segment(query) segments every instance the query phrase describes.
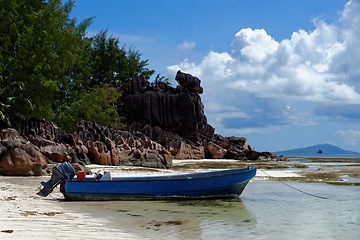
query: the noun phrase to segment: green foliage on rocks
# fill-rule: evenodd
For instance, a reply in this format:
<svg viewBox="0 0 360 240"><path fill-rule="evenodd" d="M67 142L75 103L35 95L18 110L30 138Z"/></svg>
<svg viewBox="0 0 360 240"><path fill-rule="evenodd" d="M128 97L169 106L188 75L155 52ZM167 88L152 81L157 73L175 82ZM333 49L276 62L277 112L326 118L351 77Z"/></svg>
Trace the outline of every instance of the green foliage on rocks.
<svg viewBox="0 0 360 240"><path fill-rule="evenodd" d="M61 125L63 129L69 132L73 132L77 123L78 123L82 120L93 121L103 126L108 126L114 128L120 128L124 127L122 121L125 119L117 114L116 102L121 95L119 91L115 88L108 86L102 87L96 87L92 88L90 92L83 94L81 98L77 101L64 108L59 114L57 122Z"/></svg>

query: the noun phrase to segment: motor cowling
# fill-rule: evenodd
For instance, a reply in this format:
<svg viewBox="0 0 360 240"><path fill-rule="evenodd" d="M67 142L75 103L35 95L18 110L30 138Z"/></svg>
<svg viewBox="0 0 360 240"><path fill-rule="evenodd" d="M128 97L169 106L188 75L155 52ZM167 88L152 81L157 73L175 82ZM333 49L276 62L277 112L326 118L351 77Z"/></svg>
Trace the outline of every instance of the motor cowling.
<svg viewBox="0 0 360 240"><path fill-rule="evenodd" d="M45 182L41 182L42 188L37 194L38 195L45 197L49 195L53 190L56 186L67 179L71 180L76 174L75 170L72 165L68 162L64 162L55 166L53 172L49 181Z"/></svg>

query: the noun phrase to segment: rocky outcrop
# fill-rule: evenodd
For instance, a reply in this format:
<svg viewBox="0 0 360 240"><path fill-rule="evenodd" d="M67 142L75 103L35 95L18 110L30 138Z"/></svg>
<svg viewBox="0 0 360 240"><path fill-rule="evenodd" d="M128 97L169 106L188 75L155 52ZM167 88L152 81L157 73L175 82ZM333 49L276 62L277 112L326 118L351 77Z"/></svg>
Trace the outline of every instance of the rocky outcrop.
<svg viewBox="0 0 360 240"><path fill-rule="evenodd" d="M45 121L35 121L27 123L28 128L23 128L23 135L31 142L38 145L40 150L47 158L51 162L60 163L66 161L73 163L80 163L84 165L90 164L113 165L130 165L163 168L168 168L172 167L172 160L173 156L161 145L153 141L146 136L140 133L133 133L104 127L94 122L82 121L78 124L76 132L72 134L62 134L53 123Z"/></svg>
<svg viewBox="0 0 360 240"><path fill-rule="evenodd" d="M128 130L131 132L140 132L148 137L154 141L162 145L166 150L170 152L175 159L201 159L205 158L205 154L204 147L200 144L191 140L183 138L174 132L166 131L157 126L153 127L149 125L144 125L144 126L139 123L134 123L129 126Z"/></svg>
<svg viewBox="0 0 360 240"><path fill-rule="evenodd" d="M244 151L244 152L246 159L251 160L257 160L262 157L265 158L275 158L277 157L273 154L268 152L260 152L252 151L246 150L248 151Z"/></svg>
<svg viewBox="0 0 360 240"><path fill-rule="evenodd" d="M175 78L175 79L179 85L179 87L187 89L195 93L202 94L203 92L203 88L199 85L201 84L201 80L198 78L187 73L184 73L179 70L178 71Z"/></svg>
<svg viewBox="0 0 360 240"><path fill-rule="evenodd" d="M219 145L213 142L211 142L207 144L206 149L209 155L213 159L223 159L227 153L227 150L222 147Z"/></svg>
<svg viewBox="0 0 360 240"><path fill-rule="evenodd" d="M27 141L22 137L19 134L15 129L8 128L1 131L0 136L0 175L7 175L30 176L36 176L41 175L42 171L47 165L47 160L45 156L41 153L38 147L31 143Z"/></svg>
<svg viewBox="0 0 360 240"><path fill-rule="evenodd" d="M207 119L204 113L204 107L201 101L200 94L204 91L200 85L201 81L197 78L185 73L179 71L175 77L179 84L175 89L164 83L160 82L154 86L150 86L149 82L143 78L134 79L127 85L122 87L123 97L118 107L122 115L126 116L129 132L140 132L148 137L155 142L159 143L177 159L198 159L205 158L206 154L205 146L202 143L204 139L212 139L214 132L214 128L207 123Z"/></svg>
<svg viewBox="0 0 360 240"><path fill-rule="evenodd" d="M79 123L76 131L73 135L77 144L86 146L89 151L88 157L89 157L91 163L111 165L127 165L142 166L162 168L168 168L172 167L172 155L160 144L150 139L150 138L139 132L132 133L128 131L117 130L104 127L92 122L83 121Z"/></svg>
<svg viewBox="0 0 360 240"><path fill-rule="evenodd" d="M90 164L90 161L87 156L88 154L88 149L81 145L75 143L74 135L70 134L67 134L63 132L52 122L44 120L32 120L28 121L22 125L21 134L26 140L37 146L43 155L47 157L48 161L51 163L60 163L65 161L73 163L79 163L83 165Z"/></svg>

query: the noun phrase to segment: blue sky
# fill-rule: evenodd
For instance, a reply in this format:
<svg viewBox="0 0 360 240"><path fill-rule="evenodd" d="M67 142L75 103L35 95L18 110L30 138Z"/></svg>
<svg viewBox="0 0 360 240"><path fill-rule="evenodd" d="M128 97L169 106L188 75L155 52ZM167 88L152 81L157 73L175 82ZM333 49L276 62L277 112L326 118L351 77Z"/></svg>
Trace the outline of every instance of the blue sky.
<svg viewBox="0 0 360 240"><path fill-rule="evenodd" d="M176 71L180 69L201 79L204 92L201 96L209 123L214 127L216 132L224 136L233 136L246 137L249 144L259 151L279 151L310 146L315 144L330 143L345 149L360 152L360 16L360 0L304 0L300 1L278 0L184 0L180 1L164 0L135 0L131 1L111 0L77 0L71 16L80 21L88 17L95 17L93 24L88 29L88 35L93 35L102 30L108 30L109 34L119 38L122 45L135 48L142 54L142 58L149 60L149 68L169 78L175 88L176 84L174 79Z"/></svg>

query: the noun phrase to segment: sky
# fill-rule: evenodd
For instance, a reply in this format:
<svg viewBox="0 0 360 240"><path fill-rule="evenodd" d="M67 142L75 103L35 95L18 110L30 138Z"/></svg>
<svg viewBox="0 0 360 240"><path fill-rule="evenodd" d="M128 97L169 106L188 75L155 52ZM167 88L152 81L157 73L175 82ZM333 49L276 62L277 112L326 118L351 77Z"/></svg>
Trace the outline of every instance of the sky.
<svg viewBox="0 0 360 240"><path fill-rule="evenodd" d="M215 132L224 136L246 137L249 144L259 151L269 151L273 152L329 143L344 149L360 152L360 0L304 0L300 1L280 0L151 0L102 0L77 0L71 14L79 22L88 17L94 17L93 23L89 26L87 34L91 36L102 30L107 30L110 35L119 38L121 45L135 48L149 64L148 68L152 69L164 76L168 77L174 88L177 84L174 77L178 69L196 76L201 80L204 93L200 95L209 124L215 128Z"/></svg>

